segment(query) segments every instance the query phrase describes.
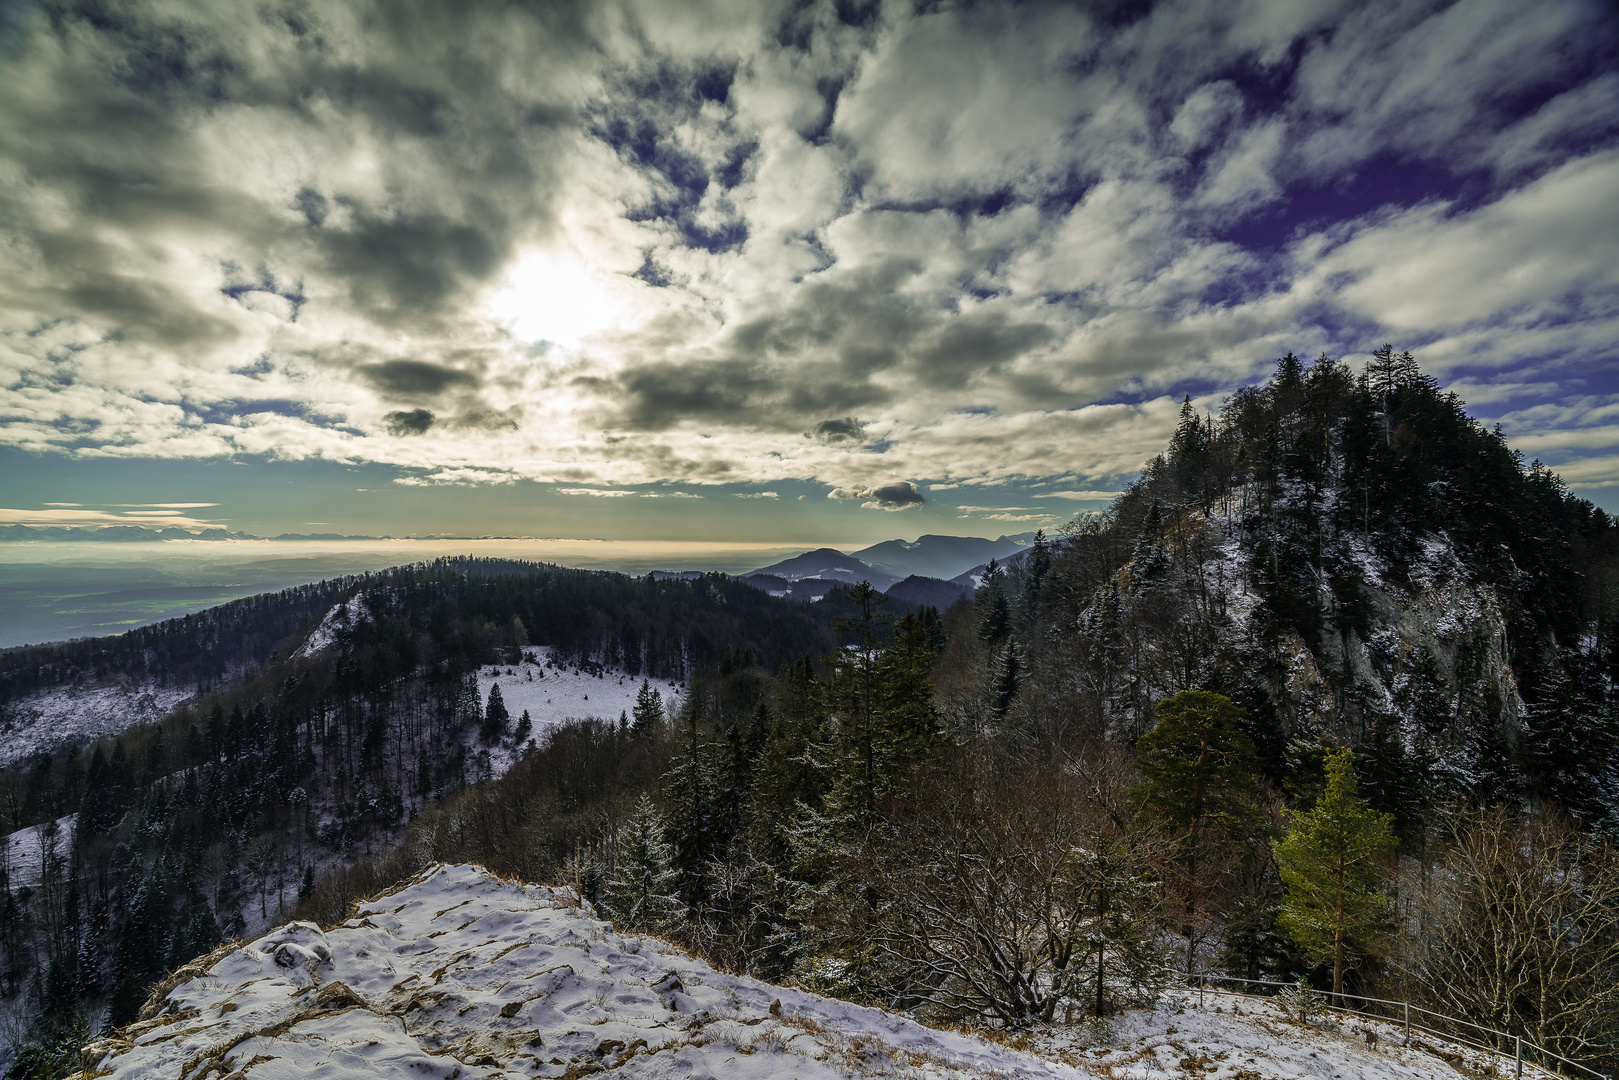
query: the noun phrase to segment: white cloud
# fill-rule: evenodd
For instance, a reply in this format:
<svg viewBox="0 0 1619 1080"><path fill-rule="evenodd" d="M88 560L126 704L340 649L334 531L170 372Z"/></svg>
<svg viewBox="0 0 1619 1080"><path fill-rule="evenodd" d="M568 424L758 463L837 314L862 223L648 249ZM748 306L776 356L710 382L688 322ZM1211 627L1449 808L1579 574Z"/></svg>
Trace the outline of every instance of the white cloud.
<svg viewBox="0 0 1619 1080"><path fill-rule="evenodd" d="M408 487L546 480L572 496L701 498L637 486L820 483L874 508L898 510L919 502L870 494L905 479L914 492L1038 483L1069 487L1039 497L1099 502L1162 447L1187 386L1208 406L1284 352L1361 352L1388 336L1416 348L1429 371L1464 371L1478 400L1512 404L1505 386L1562 399L1569 369L1612 362L1619 333L1619 173L1612 74L1568 75L1598 39L1576 0L1466 0L1441 8L1284 0L1217 5L1158 4L1143 18L1103 27L1073 6L884 7L868 26L846 26L826 7L598 4L575 21L447 7L380 21L365 2L319 10L320 55L243 3L188 11L131 3L130 21L221 60L216 85L173 84L161 110L117 78L127 45L86 23L41 21L0 72L0 187L9 227L0 267L0 445L31 452L142 459L251 458L390 464ZM1434 198L1332 221L1334 201L1378 170L1410 164L1475 177L1465 198ZM1605 447L1595 415L1522 434L1569 455ZM847 423L858 416L859 438L802 438ZM1508 106L1535 94L1543 103L1519 117ZM1285 251L1246 237L1254 223Z"/></svg>

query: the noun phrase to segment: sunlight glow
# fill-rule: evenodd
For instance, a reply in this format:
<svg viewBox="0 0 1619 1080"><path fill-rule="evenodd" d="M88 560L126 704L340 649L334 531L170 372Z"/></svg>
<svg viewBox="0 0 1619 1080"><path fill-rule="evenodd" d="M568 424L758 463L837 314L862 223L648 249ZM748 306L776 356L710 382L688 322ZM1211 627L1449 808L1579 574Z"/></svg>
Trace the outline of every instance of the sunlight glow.
<svg viewBox="0 0 1619 1080"><path fill-rule="evenodd" d="M517 338L525 342L547 341L575 349L584 339L614 324L618 304L581 261L536 252L519 260L511 270L505 286L491 298L491 309L496 318Z"/></svg>

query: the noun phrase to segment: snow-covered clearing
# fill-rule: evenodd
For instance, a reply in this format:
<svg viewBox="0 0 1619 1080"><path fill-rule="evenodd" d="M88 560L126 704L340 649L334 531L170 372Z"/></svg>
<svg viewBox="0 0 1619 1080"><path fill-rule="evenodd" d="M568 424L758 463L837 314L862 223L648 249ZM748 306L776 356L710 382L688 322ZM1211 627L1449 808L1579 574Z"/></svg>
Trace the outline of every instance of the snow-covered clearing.
<svg viewBox="0 0 1619 1080"><path fill-rule="evenodd" d="M501 881L477 866L435 866L400 891L361 905L355 918L323 934L310 924L293 924L184 973L194 976L169 992L166 1012L86 1051L88 1070L117 1077L224 1075L244 1078L422 1076L445 1078L570 1077L610 1070L625 1077L726 1078L901 1076L910 1078L1075 1077L1092 1074L960 1034L933 1030L897 1015L722 973L660 941L621 934L573 904L571 891Z"/></svg>
<svg viewBox="0 0 1619 1080"><path fill-rule="evenodd" d="M70 745L83 746L99 738L116 735L140 723L155 722L195 696L191 689L142 684L89 687L60 687L15 700L0 710L0 769L15 767L41 751L56 752Z"/></svg>
<svg viewBox="0 0 1619 1080"><path fill-rule="evenodd" d="M480 700L486 703L492 686L498 684L514 725L525 710L529 712L536 733L569 720L594 717L616 721L622 713L632 713L643 678L606 668L599 676L576 668L555 667L549 646L524 650L531 659L520 665L495 665L482 667L478 674ZM678 684L668 680L651 680L652 687L661 693L666 713L677 707L680 691Z"/></svg>
<svg viewBox="0 0 1619 1080"><path fill-rule="evenodd" d="M477 673L479 700L486 708L491 687L498 684L509 716L508 733L513 736L524 712L529 712L533 739L543 743L546 731L573 720L593 718L616 722L622 714L632 714L643 679L614 669L603 669L601 675L569 666L557 666L550 647L524 648L524 663L483 666ZM478 781L500 777L520 758L525 745L511 736L486 749L475 727L465 734L465 745L479 764L470 779ZM660 693L667 716L679 707L681 687L670 680L651 680L651 687Z"/></svg>
<svg viewBox="0 0 1619 1080"><path fill-rule="evenodd" d="M46 833L55 833L50 849L59 857L65 859L71 851L77 813L58 818L54 823L37 825L18 830L0 839L0 857L9 874L11 886L36 886L41 882L43 869L42 854L46 846Z"/></svg>
<svg viewBox="0 0 1619 1080"><path fill-rule="evenodd" d="M86 1049L84 1065L93 1074L120 1077L228 1075L241 1078L427 1076L444 1078L571 1077L610 1071L627 1077L732 1078L818 1077L1003 1078L1105 1077L1109 1080L1280 1080L1430 1080L1483 1073L1490 1061L1418 1035L1404 1047L1397 1024L1379 1024L1379 1046L1367 1047L1355 1021L1305 1024L1285 1018L1274 1003L1212 994L1200 1009L1196 993L1173 992L1155 1009L1132 1012L1107 1024L1052 1025L1005 1044L926 1027L900 1015L722 973L662 941L617 932L574 901L573 891L501 880L480 867L436 865L400 889L359 906L356 917L324 933L309 923L289 924L245 946L229 947L181 970L161 1012Z"/></svg>

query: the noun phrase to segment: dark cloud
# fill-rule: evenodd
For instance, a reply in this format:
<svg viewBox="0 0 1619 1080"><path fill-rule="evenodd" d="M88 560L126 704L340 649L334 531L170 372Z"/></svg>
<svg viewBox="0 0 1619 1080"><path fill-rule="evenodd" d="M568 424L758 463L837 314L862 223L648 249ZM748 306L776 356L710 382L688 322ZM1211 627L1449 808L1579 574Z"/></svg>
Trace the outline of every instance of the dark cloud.
<svg viewBox="0 0 1619 1080"><path fill-rule="evenodd" d="M360 366L357 370L358 375L385 396L395 398L434 397L454 388L475 387L481 382L476 376L464 371L424 361L405 359L394 359Z"/></svg>
<svg viewBox="0 0 1619 1080"><path fill-rule="evenodd" d="M417 409L406 411L394 411L388 413L382 418L390 434L397 436L414 435L423 435L434 425L435 417L433 413L425 409Z"/></svg>
<svg viewBox="0 0 1619 1080"><path fill-rule="evenodd" d="M459 295L469 286L489 279L509 255L510 232L498 226L484 227L457 221L433 212L416 216L364 217L351 229L321 233L332 266L350 285L351 293L357 302L384 313L435 312L447 301Z"/></svg>
<svg viewBox="0 0 1619 1080"><path fill-rule="evenodd" d="M922 505L926 501L914 483L907 481L897 481L869 488L834 488L829 494L829 498L840 500L861 500L863 508L899 511Z"/></svg>
<svg viewBox="0 0 1619 1080"><path fill-rule="evenodd" d="M808 435L830 445L834 444L860 441L863 437L864 429L858 420L853 416L824 420L816 424Z"/></svg>

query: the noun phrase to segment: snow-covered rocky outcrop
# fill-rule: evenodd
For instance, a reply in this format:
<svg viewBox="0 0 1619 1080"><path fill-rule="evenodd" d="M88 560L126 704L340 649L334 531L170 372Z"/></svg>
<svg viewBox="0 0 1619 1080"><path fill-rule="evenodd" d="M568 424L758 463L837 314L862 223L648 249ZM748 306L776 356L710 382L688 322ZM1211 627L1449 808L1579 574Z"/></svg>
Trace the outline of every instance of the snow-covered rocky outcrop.
<svg viewBox="0 0 1619 1080"><path fill-rule="evenodd" d="M604 1070L628 1077L737 1078L881 1076L930 1077L1071 1077L1090 1074L974 1038L924 1027L903 1017L719 972L662 942L618 933L574 904L572 891L506 882L479 867L438 865L397 891L360 906L354 919L326 932L299 922L185 968L158 1014L86 1049L83 1063L92 1074L116 1077L377 1077L579 1077Z"/></svg>
<svg viewBox="0 0 1619 1080"><path fill-rule="evenodd" d="M1201 1008L1196 993L1171 993L1153 1010L1139 1010L1104 1025L1049 1025L1002 1044L926 1027L900 1015L723 973L664 942L617 932L575 902L573 891L504 881L480 867L435 865L405 886L359 906L354 918L324 933L310 923L291 923L248 944L226 948L181 969L167 995L148 1005L148 1017L85 1049L86 1074L122 1078L229 1078L423 1076L444 1078L546 1077L573 1080L594 1073L663 1078L896 1077L911 1078L1150 1078L1400 1080L1478 1073L1488 1061L1420 1036L1404 1046L1397 1025L1301 1024L1273 1004L1212 994ZM1367 1046L1365 1027L1380 1029L1378 1045Z"/></svg>
<svg viewBox="0 0 1619 1080"><path fill-rule="evenodd" d="M291 656L296 659L312 656L337 644L340 634L353 628L370 617L370 611L363 593L357 594L330 609L304 642Z"/></svg>

